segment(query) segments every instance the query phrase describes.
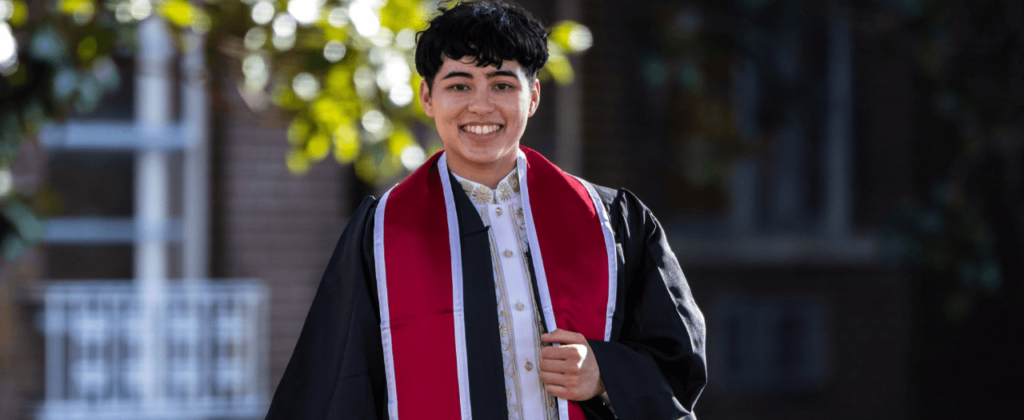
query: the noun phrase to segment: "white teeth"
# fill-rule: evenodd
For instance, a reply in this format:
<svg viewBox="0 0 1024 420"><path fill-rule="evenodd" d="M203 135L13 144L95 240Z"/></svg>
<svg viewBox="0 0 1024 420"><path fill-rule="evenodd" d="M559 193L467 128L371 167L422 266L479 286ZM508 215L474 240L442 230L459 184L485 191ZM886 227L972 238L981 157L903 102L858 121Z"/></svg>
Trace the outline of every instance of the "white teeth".
<svg viewBox="0 0 1024 420"><path fill-rule="evenodd" d="M492 133L498 130L501 127L498 125L489 125L485 126L473 125L468 125L463 128L469 132L480 135L484 135Z"/></svg>

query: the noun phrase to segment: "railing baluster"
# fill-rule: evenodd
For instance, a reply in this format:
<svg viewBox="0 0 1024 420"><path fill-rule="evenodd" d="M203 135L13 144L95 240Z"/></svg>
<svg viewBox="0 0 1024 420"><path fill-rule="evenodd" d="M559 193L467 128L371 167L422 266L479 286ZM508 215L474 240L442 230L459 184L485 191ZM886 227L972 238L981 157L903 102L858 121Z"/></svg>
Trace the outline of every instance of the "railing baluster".
<svg viewBox="0 0 1024 420"><path fill-rule="evenodd" d="M163 315L167 323L162 332L168 345L161 364L171 370L162 400L164 406L179 411L175 413L145 413L139 403L140 381L139 350L140 316L136 286L130 282L104 282L86 281L52 282L45 291L42 319L46 356L45 400L39 413L39 419L85 418L100 420L155 418L147 414L159 414L165 418L203 418L208 417L261 418L268 402L266 392L267 372L264 357L268 341L265 316L267 291L259 282L219 280L190 285L188 291L176 283L169 284Z"/></svg>

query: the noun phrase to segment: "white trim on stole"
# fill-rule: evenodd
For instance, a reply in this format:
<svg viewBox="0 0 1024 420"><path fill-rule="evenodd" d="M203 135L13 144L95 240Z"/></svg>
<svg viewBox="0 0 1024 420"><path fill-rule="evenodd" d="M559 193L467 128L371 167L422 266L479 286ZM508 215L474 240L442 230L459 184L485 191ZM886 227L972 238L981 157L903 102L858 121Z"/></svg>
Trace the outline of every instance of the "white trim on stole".
<svg viewBox="0 0 1024 420"><path fill-rule="evenodd" d="M576 178L579 182L585 186L598 213L604 238L608 261L609 284L604 341L609 341L611 337L612 325L616 302L617 294L617 262L616 249L614 245L614 234L605 208L592 184L577 177Z"/></svg>
<svg viewBox="0 0 1024 420"><path fill-rule="evenodd" d="M398 410L396 390L396 385L388 300L384 246L384 221L386 204L393 188L382 196L375 211L374 228L374 254L377 288L381 321L380 325L388 395L387 403L389 418L393 420L398 420Z"/></svg>
<svg viewBox="0 0 1024 420"><path fill-rule="evenodd" d="M461 241L455 204L447 164L445 151L438 160L438 171L443 189L445 199L452 267L453 307L456 347L457 364L461 414L463 420L468 420L472 418L468 370L463 291L462 263L461 254Z"/></svg>

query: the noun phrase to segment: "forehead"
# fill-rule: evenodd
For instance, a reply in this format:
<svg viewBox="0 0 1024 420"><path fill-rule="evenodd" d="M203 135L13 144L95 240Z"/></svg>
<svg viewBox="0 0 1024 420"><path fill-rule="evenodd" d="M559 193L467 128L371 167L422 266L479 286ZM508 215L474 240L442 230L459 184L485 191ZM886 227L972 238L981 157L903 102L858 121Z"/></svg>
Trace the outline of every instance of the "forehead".
<svg viewBox="0 0 1024 420"><path fill-rule="evenodd" d="M463 72L472 75L485 75L492 72L500 70L513 72L519 77L525 77L525 72L518 62L511 60L503 60L500 67L493 64L481 67L477 65L475 57L467 56L461 58L457 60L444 56L442 65L437 74L436 78L443 78L451 72Z"/></svg>

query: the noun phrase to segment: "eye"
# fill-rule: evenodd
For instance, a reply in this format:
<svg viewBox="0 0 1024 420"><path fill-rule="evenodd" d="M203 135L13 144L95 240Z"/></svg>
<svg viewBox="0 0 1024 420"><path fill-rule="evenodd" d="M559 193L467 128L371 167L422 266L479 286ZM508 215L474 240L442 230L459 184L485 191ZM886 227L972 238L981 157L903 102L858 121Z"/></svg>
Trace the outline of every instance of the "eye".
<svg viewBox="0 0 1024 420"><path fill-rule="evenodd" d="M453 85L452 85L447 88L448 90L457 91L465 91L469 90L469 86L462 84L455 84Z"/></svg>
<svg viewBox="0 0 1024 420"><path fill-rule="evenodd" d="M505 91L510 90L514 88L514 86L508 83L497 83L494 88L499 91Z"/></svg>

